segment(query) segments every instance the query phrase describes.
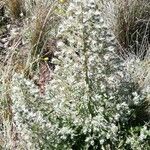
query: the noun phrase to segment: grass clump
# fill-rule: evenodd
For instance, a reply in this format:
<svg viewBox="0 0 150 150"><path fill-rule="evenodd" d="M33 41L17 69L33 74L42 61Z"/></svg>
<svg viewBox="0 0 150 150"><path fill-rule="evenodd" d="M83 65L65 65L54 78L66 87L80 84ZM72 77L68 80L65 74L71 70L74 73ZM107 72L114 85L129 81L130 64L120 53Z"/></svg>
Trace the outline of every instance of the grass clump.
<svg viewBox="0 0 150 150"><path fill-rule="evenodd" d="M114 13L115 17L113 17L114 20L112 20L113 24L113 30L116 37L119 45L119 49L118 52L125 58L126 58L130 55L134 55L140 58L140 59L144 59L144 57L146 57L148 50L150 42L150 5L148 1L146 0L138 0L132 1L134 0L124 1L121 0L121 1L116 0L112 3L114 3Z"/></svg>
<svg viewBox="0 0 150 150"><path fill-rule="evenodd" d="M33 20L31 24L31 46L33 50L31 55L33 56L33 57L38 55L38 54L42 53L42 49L44 48L44 44L46 44L46 41L51 38L49 38L50 36L50 32L53 27L54 29L54 27L56 23L56 17L54 13L54 11L56 7L56 2L53 2L49 3L45 1L39 1L34 9L33 18ZM51 34L52 39L54 35Z"/></svg>

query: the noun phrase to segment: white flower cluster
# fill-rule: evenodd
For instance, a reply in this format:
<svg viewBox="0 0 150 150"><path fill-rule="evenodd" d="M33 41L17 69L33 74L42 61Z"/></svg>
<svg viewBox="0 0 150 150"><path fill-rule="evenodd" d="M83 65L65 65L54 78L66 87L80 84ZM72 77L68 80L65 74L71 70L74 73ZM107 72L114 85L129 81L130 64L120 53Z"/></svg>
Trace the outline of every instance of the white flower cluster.
<svg viewBox="0 0 150 150"><path fill-rule="evenodd" d="M149 142L150 132L147 126L145 125L140 128L142 129L137 128L136 130L131 129L131 132L132 136L129 136L126 141L127 144L130 144L132 149L138 149L136 150L146 149L146 144L150 145L148 144ZM137 134L138 132L136 131L140 130L140 134L139 135Z"/></svg>

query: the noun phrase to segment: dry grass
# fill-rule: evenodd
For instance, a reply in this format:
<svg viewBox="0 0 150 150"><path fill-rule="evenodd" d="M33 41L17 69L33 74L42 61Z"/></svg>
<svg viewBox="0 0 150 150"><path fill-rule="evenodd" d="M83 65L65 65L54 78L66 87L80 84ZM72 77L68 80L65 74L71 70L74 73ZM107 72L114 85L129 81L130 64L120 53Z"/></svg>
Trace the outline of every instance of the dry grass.
<svg viewBox="0 0 150 150"><path fill-rule="evenodd" d="M34 18L33 22L31 24L31 42L32 52L32 56L36 56L41 53L42 53L42 49L43 49L47 40L51 38L49 34L49 31L51 31L52 27L53 29L56 23L56 17L54 13L54 11L56 7L56 3L50 4L52 3L47 4L47 3L38 2L38 3L34 11L34 15L33 13Z"/></svg>
<svg viewBox="0 0 150 150"><path fill-rule="evenodd" d="M22 32L29 32L28 37L21 37L24 36L22 33L17 34L12 43L7 51L9 51L3 64L0 65L0 88L3 92L1 93L3 93L0 97L0 104L3 103L0 108L0 125L2 121L5 129L5 135L2 136L3 140L2 142L0 137L0 145L5 144L10 144L10 148L14 149L11 145L14 145L14 140L13 138L14 134L12 120L12 113L11 109L12 105L12 102L10 98L10 93L12 76L13 76L15 72L21 73L27 77L32 74L39 71L38 68L33 68L34 64L38 65L41 61L39 57L42 57L43 53L42 53L46 48L46 51L52 50L50 45L49 49L48 46L50 42L46 42L53 38L50 33L53 28L55 28L55 25L57 21L54 11L57 4L56 2L52 2L44 0L41 1L39 0L37 5L33 7L32 6L30 7L34 9L30 12L34 13L29 15L28 28L24 23L25 23L24 19L22 24L25 26L20 27ZM15 19L19 19L22 12L24 8L24 2L26 1L20 0L5 0L6 3L12 18ZM26 40L24 45L21 40Z"/></svg>
<svg viewBox="0 0 150 150"><path fill-rule="evenodd" d="M48 57L52 57L49 55L53 54L53 46L49 43L53 43L52 41L55 36L55 35L52 34L52 30L55 29L56 25L58 25L58 19L54 12L57 6L57 1L49 2L44 0L42 1L36 1L36 5L33 8L33 10L31 16L31 21L29 24L28 31L30 34L28 46L28 50L29 49L31 50L28 52L28 56L27 63L26 63L24 71L26 76L30 76L31 72L33 72L39 69L39 65L41 62L46 53L48 54ZM50 47L46 45L51 45Z"/></svg>
<svg viewBox="0 0 150 150"><path fill-rule="evenodd" d="M20 18L22 13L24 14L25 13L24 4L25 1L23 0L4 0L10 12L11 16L15 19L19 19Z"/></svg>
<svg viewBox="0 0 150 150"><path fill-rule="evenodd" d="M108 17L107 21L110 26L112 29L115 36L116 36L119 47L118 50L119 54L125 58L126 58L131 55L135 55L139 58L143 60L147 52L150 42L150 2L147 0L113 0L109 3L107 3L105 7L107 7L105 13L107 13L107 17ZM110 6L114 6L111 9ZM111 13L108 12L111 11Z"/></svg>

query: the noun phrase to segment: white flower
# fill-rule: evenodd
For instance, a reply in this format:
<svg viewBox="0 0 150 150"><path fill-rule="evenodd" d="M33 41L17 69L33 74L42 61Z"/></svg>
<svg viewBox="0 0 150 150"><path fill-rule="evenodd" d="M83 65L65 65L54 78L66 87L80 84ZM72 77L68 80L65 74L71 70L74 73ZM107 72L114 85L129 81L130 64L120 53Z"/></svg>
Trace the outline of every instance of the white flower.
<svg viewBox="0 0 150 150"><path fill-rule="evenodd" d="M118 127L114 124L111 125L111 132L112 130L113 134L116 134L117 130L118 132Z"/></svg>
<svg viewBox="0 0 150 150"><path fill-rule="evenodd" d="M102 146L105 141L104 139L103 139L102 140L101 138L100 143Z"/></svg>

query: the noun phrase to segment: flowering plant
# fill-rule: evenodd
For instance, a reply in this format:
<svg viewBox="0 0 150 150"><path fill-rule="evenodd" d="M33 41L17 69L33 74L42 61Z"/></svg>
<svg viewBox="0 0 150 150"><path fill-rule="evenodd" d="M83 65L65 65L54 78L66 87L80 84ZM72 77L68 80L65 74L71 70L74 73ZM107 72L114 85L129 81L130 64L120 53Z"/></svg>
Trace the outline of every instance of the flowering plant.
<svg viewBox="0 0 150 150"><path fill-rule="evenodd" d="M57 44L58 50L55 54L57 57L52 61L56 65L53 76L53 80L46 84L45 95L39 96L39 90L32 81L26 79L20 74L13 75L11 96L13 101L13 120L20 139L18 147L22 145L27 149L54 149L58 150L71 149L75 150L78 149L92 150L101 149L130 149L140 147L141 149L148 147L147 140L148 142L149 133L145 125L138 136L139 131L131 128L130 120L134 109L131 109L129 104L136 99L136 105L142 98L137 94L133 84L126 80L124 73L124 66L120 59L116 56L114 51L115 47L114 37L108 29L104 22L97 2L92 0L88 1L84 0L82 2L77 0L72 0L69 4L64 20L58 29L57 37L60 39ZM133 142L138 139L139 136L138 144ZM135 133L133 137L131 133Z"/></svg>

